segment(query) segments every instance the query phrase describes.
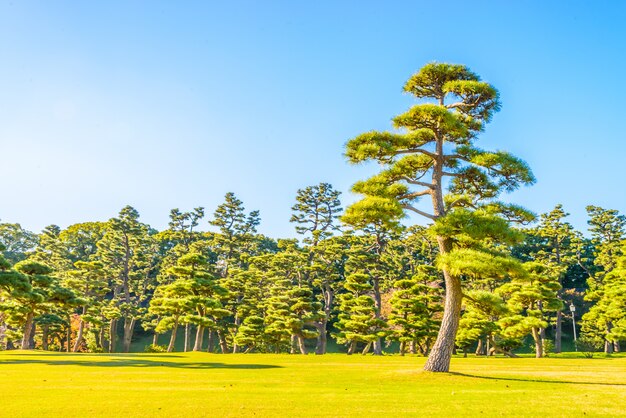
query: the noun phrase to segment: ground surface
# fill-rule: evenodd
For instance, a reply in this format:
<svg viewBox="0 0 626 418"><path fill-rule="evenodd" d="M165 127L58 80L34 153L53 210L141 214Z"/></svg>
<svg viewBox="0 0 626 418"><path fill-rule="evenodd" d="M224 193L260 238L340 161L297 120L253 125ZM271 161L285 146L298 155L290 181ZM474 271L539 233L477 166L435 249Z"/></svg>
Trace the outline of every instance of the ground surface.
<svg viewBox="0 0 626 418"><path fill-rule="evenodd" d="M422 373L423 358L391 356L386 357L333 355L319 356L261 355L221 355L201 353L106 355L64 354L14 351L0 353L0 416L130 417L135 416L189 417L204 416L354 416L519 416L537 417L626 416L626 357L594 359L550 358L544 359L522 358L454 358L451 374Z"/></svg>

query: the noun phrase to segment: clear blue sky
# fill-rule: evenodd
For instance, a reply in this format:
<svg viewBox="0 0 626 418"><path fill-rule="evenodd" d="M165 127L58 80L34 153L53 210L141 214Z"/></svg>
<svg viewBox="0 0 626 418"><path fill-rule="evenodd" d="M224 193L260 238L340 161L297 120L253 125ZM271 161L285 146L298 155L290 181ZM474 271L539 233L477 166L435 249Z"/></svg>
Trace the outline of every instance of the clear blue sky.
<svg viewBox="0 0 626 418"><path fill-rule="evenodd" d="M277 2L199 1L127 1L85 2L0 0L0 218L36 231L53 222L63 227L76 222L108 219L127 203L137 208L145 221L160 229L167 225L169 209L204 206L210 214L231 190L251 209L261 210L261 232L274 236L294 236L289 217L296 189L325 180L344 192L344 202L355 200L348 192L351 183L368 173L368 168L348 166L342 156L344 142L362 131L390 128L390 118L410 107L412 99L400 92L406 79L428 61L464 63L500 90L503 107L481 139L482 147L509 150L527 160L538 178L536 186L514 193L510 199L541 213L562 202L576 227L586 228L585 205L594 204L626 212L624 115L626 52L626 2L380 1Z"/></svg>

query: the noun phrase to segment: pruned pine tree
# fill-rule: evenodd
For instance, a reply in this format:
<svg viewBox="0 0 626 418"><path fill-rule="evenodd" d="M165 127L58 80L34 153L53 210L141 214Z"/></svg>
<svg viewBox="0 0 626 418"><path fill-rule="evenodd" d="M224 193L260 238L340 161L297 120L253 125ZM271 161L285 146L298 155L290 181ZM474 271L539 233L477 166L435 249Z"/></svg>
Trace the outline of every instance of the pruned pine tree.
<svg viewBox="0 0 626 418"><path fill-rule="evenodd" d="M306 281L312 284L322 304L324 314L317 322L317 335L316 354L325 354L326 350L328 327L335 300L335 287L332 280L337 277L332 270L336 270L333 265L335 257L319 257L323 254L330 255L329 250L336 245L336 241L332 244L320 247L320 243L325 243L339 228L337 221L342 211L340 199L341 192L334 190L331 184L321 183L317 185L297 190L296 203L292 208L293 213L290 222L296 223L296 232L304 236L303 242L308 245L308 263L311 268L305 269Z"/></svg>
<svg viewBox="0 0 626 418"><path fill-rule="evenodd" d="M297 246L296 242L292 240L281 240L278 247L283 250L277 253L265 256L269 258L268 275L272 282L269 288L269 297L267 301L266 324L266 333L270 342L274 342L275 349L279 351L283 341L289 344L291 353L299 352L307 355L305 340L318 337L316 326L323 316L322 304L315 299L309 278L309 261L307 252Z"/></svg>
<svg viewBox="0 0 626 418"><path fill-rule="evenodd" d="M498 295L488 291L480 290L472 290L467 292L467 296L464 301L464 311L461 319L456 341L457 345L462 348L466 358L468 348L476 343L476 355L491 355L500 352L511 357L515 356L511 350L520 344L519 339L512 340L502 338L499 334L500 329L497 322L510 312L504 300Z"/></svg>
<svg viewBox="0 0 626 418"><path fill-rule="evenodd" d="M91 325L102 326L102 322L99 317L100 309L104 303L104 298L110 289L107 287L106 272L102 263L97 261L77 261L75 264L75 270L68 271L67 276L63 281L63 284L77 294L81 296L85 303L82 305L76 339L72 349L73 352L78 352L83 342L85 327ZM101 338L97 338L97 344L102 348L102 343ZM98 337L102 337L102 333L97 333Z"/></svg>
<svg viewBox="0 0 626 418"><path fill-rule="evenodd" d="M388 339L400 342L400 354L404 355L407 351L414 355L419 351L423 355L427 355L436 335L440 325L437 316L442 309L441 300L442 296L439 288L434 286L438 278L438 274L433 266L424 265L411 275L404 276L393 282L394 291L390 300L391 310L388 322L392 327Z"/></svg>
<svg viewBox="0 0 626 418"><path fill-rule="evenodd" d="M230 289L230 285L238 286L239 280L229 280L230 270L247 267L249 258L253 255L253 248L259 243L255 236L257 227L260 222L259 210L246 214L244 204L230 191L225 196L225 201L215 210L213 219L209 223L219 229L218 233L214 234L214 248L218 258L217 264L222 280L222 284L237 300L238 294L236 288ZM238 315L236 305L232 299L225 305L231 308L231 316L233 320L231 327L230 336L236 336L243 318ZM225 334L222 330L219 336L220 340L220 346L224 349L227 343ZM237 344L232 337L233 341L232 351L236 353L239 349Z"/></svg>
<svg viewBox="0 0 626 418"><path fill-rule="evenodd" d="M159 272L157 276L157 282L161 284L168 284L177 278L170 274L171 268L176 265L179 259L192 251L196 252L200 251L200 247L192 248L196 243L204 238L203 234L195 230L204 216L204 208L199 207L187 212L181 212L177 207L171 210L169 216L170 220L168 224L168 229L157 234L155 238L158 242L162 256L159 261ZM151 317L149 312L146 312L147 317L143 318L145 323L144 329L149 329L155 332L153 339L153 344L157 345L159 336L156 330L156 326L161 318L157 317ZM191 338L190 321L185 324L185 351L188 351Z"/></svg>
<svg viewBox="0 0 626 418"><path fill-rule="evenodd" d="M35 261L24 260L17 263L13 268L21 275L13 276L12 284L9 288L8 311L13 322L20 325L22 332L21 349L33 349L36 329L36 317L51 312L55 306L70 307L75 307L82 302L72 291L62 286L57 278L53 277L51 268Z"/></svg>
<svg viewBox="0 0 626 418"><path fill-rule="evenodd" d="M502 329L502 335L511 338L522 338L529 334L532 335L535 345L535 357L540 358L547 354L544 341L545 337L544 331L548 323L546 319L548 313L560 310L563 305L558 296L561 286L559 282L560 270L535 262L524 263L525 274L513 274L510 282L501 286L496 292L506 300L511 314L504 317L498 322Z"/></svg>
<svg viewBox="0 0 626 418"><path fill-rule="evenodd" d="M612 320L613 315L607 312L615 312L610 308L620 304L610 303L609 299L613 294L615 289L620 289L618 278L621 273L612 274L625 254L622 242L626 236L626 216L620 215L617 210L605 209L595 206L588 206L587 211L590 217L588 221L594 249L594 260L597 270L588 280L589 289L585 296L585 300L596 303L595 307L583 316L582 328L587 337L603 343L605 353L611 353L615 351L620 351L619 339L615 339L615 334L612 330L615 326ZM611 285L607 292L607 278Z"/></svg>
<svg viewBox="0 0 626 418"><path fill-rule="evenodd" d="M357 343L364 343L363 355L367 353L374 345L374 354L381 355L382 351L381 340L388 334L388 327L381 314L380 287L380 280L384 275L380 262L380 255L369 236L354 237L353 245L346 267L346 278L343 286L346 292L339 296L339 311L338 320L335 326L338 331L334 334L339 344L346 344L348 348L348 354L352 354L357 348Z"/></svg>
<svg viewBox="0 0 626 418"><path fill-rule="evenodd" d="M38 235L30 231L26 230L18 223L0 223L0 245L4 248L2 251L3 256L12 264L25 259L37 247L39 238Z"/></svg>
<svg viewBox="0 0 626 418"><path fill-rule="evenodd" d="M296 232L304 236L304 242L314 247L322 240L332 235L333 232L338 229L336 220L338 219L342 211L340 199L341 192L334 190L331 184L325 183L321 183L314 186L309 186L303 189L297 190L296 203L292 208L293 213L291 217L290 222L296 223Z"/></svg>
<svg viewBox="0 0 626 418"><path fill-rule="evenodd" d="M536 247L530 254L531 259L550 268L558 274L558 281L562 288L559 292L559 298L563 301L563 283L565 276L573 267L578 265L578 244L581 238L570 223L564 221L569 214L565 212L559 203L552 211L540 215L539 225L529 230L529 234L538 240ZM556 313L556 317L554 341L554 352L561 353L563 312L559 309Z"/></svg>
<svg viewBox="0 0 626 418"><path fill-rule="evenodd" d="M133 207L127 206L120 211L119 215L108 222L106 233L98 243L98 251L97 255L104 265L107 276L111 279L113 302L120 315L124 320L122 346L122 352L129 352L136 322L144 313L146 300L155 283L155 271L158 261L158 255L157 244L148 226L139 221L139 214ZM109 352L114 352L116 345L116 335L118 316L112 315L110 321Z"/></svg>
<svg viewBox="0 0 626 418"><path fill-rule="evenodd" d="M12 269L12 264L2 253L7 249L0 241L0 349L6 349L8 341L7 338L7 316L6 309L11 306L7 302L15 288L23 287L26 285L24 277L16 271Z"/></svg>
<svg viewBox="0 0 626 418"><path fill-rule="evenodd" d="M595 302L590 308L588 312L583 315L582 330L585 337L598 345L604 346L605 353L620 352L620 341L626 341L626 244L624 244L623 249L612 270L603 277L602 285L593 290L593 298Z"/></svg>
<svg viewBox="0 0 626 418"><path fill-rule="evenodd" d="M325 354L327 350L328 330L328 325L331 321L333 317L333 312L336 307L336 296L343 288L342 284L345 279L345 267L348 257L348 251L350 244L350 238L344 235L326 238L313 247L308 247L311 253L310 274L309 280L315 292L314 292L318 300L322 305L322 315L316 325L317 329L317 341L315 351L318 355Z"/></svg>
<svg viewBox="0 0 626 418"><path fill-rule="evenodd" d="M369 132L352 139L347 143L346 156L351 163L375 161L383 166L383 170L367 180L358 182L353 187L353 191L365 197L352 206L384 220L398 220L407 210L434 222L459 209L470 211L479 209L520 221L528 220L529 215L518 207L496 201L501 192L514 190L521 185L534 183L534 178L526 163L505 151L486 151L474 146L479 134L500 106L497 90L463 65L432 63L425 66L408 80L403 90L423 101L393 119L397 132ZM453 274L442 264L445 281L446 295L441 328L425 367L429 371L448 372L461 312L463 289L461 276ZM454 244L448 235L437 235L440 255L444 255L454 250ZM418 204L418 200L425 196L430 199L432 208L428 210Z"/></svg>

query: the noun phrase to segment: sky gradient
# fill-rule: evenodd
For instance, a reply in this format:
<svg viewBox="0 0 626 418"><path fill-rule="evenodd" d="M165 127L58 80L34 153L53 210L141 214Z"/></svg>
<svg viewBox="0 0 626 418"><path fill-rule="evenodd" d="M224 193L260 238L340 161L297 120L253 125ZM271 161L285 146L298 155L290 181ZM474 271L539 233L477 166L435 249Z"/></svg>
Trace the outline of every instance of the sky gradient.
<svg viewBox="0 0 626 418"><path fill-rule="evenodd" d="M141 212L142 220L159 229L167 226L169 209L204 206L210 215L228 190L235 193L249 210L261 210L261 232L274 237L296 236L289 219L296 189L324 181L344 192L343 203L354 201L348 187L374 169L347 165L342 155L345 141L364 131L390 129L390 119L415 102L401 90L406 79L428 61L463 63L500 90L503 106L478 142L479 147L508 150L529 162L538 184L511 194L508 199L540 213L562 202L576 228L586 229L585 205L593 204L626 212L625 178L626 141L622 130L626 59L626 2L498 2L368 2L360 1L294 2L126 1L88 2L0 1L0 219L36 231L51 223L64 227L77 222L109 219L128 203Z"/></svg>

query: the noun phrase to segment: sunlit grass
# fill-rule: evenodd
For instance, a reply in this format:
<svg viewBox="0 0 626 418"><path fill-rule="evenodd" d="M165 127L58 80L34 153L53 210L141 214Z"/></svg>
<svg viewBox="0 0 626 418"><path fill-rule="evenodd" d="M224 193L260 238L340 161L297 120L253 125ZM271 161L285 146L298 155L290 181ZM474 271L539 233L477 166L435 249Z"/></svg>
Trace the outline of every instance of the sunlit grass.
<svg viewBox="0 0 626 418"><path fill-rule="evenodd" d="M373 416L465 416L469 415L547 417L600 416L626 416L626 357L592 359L578 358L454 358L451 374L436 374L421 372L424 358L391 356L381 357L333 354L324 356L268 355L223 355L200 353L105 355L81 354L61 354L17 351L0 353L0 416L69 416L73 417L182 416Z"/></svg>

